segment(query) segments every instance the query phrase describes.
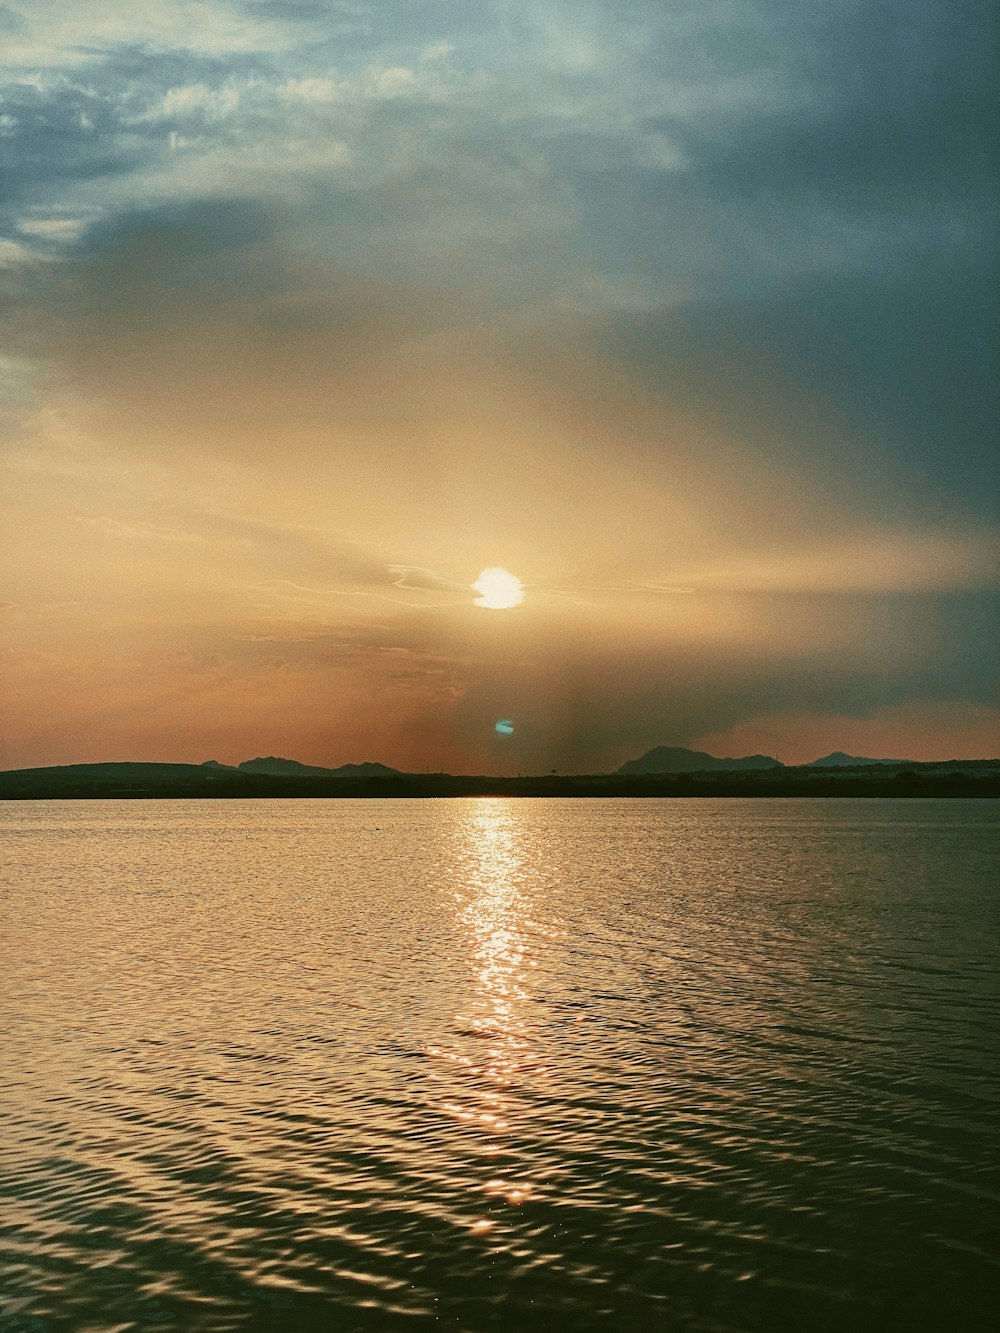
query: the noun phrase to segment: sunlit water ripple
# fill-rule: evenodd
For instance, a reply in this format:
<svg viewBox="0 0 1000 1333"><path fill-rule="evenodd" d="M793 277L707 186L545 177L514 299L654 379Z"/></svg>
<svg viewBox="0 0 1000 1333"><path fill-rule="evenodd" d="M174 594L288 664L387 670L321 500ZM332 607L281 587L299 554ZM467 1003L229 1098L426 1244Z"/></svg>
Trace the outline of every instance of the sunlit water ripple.
<svg viewBox="0 0 1000 1333"><path fill-rule="evenodd" d="M5 1330L320 1329L963 1329L987 1327L1000 1290L997 1252L1000 1044L997 932L997 803L964 801L448 800L17 803L2 807L4 966L3 1212L0 1323Z"/></svg>

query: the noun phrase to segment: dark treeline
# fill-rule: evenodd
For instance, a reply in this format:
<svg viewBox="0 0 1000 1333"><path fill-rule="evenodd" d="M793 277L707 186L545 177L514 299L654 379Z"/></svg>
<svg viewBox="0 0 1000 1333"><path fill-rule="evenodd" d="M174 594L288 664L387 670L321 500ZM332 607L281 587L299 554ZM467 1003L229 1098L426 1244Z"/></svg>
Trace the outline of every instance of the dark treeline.
<svg viewBox="0 0 1000 1333"><path fill-rule="evenodd" d="M207 771L201 767L178 765L97 765L0 773L0 799L299 798L420 798L479 796L584 797L1000 797L1000 774L995 763L965 763L959 768L943 764L913 766L902 771L871 770L785 769L768 772L708 773L629 776L616 775L495 777L440 774L404 774L367 778L287 777Z"/></svg>

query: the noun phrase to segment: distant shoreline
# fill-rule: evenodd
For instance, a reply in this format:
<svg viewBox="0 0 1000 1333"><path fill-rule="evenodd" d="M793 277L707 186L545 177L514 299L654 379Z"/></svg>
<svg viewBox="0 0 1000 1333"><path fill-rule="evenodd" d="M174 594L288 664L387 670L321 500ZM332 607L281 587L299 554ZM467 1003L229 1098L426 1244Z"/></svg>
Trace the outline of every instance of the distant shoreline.
<svg viewBox="0 0 1000 1333"><path fill-rule="evenodd" d="M941 771L937 768L875 773L783 770L778 777L764 773L549 777L469 777L446 775L406 775L359 779L280 777L256 775L223 776L179 782L99 781L54 777L55 769L33 779L25 773L0 774L0 800L136 799L428 799L488 796L566 798L803 798L1000 798L1000 774L995 769L981 774Z"/></svg>

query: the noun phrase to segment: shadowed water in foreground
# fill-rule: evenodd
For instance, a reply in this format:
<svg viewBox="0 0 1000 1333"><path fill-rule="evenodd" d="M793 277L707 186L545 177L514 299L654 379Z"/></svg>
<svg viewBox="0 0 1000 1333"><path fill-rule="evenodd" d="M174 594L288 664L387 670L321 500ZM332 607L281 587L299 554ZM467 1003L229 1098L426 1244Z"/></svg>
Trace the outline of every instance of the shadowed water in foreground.
<svg viewBox="0 0 1000 1333"><path fill-rule="evenodd" d="M5 1330L240 1329L856 1329L985 1327L1000 1286L995 1240L1000 1084L996 802L488 800L20 803L2 808L5 947L1 1325Z"/></svg>

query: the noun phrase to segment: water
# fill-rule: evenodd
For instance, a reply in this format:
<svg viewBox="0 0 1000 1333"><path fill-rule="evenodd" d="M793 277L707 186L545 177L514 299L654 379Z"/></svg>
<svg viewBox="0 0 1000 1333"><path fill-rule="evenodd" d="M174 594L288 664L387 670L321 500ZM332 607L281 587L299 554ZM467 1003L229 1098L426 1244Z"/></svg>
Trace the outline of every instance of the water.
<svg viewBox="0 0 1000 1333"><path fill-rule="evenodd" d="M0 1321L3 1330L632 1330L967 1329L986 1326L1000 1289L997 1251L1000 1047L997 929L997 803L968 801L486 800L15 803L2 807L5 1056Z"/></svg>

